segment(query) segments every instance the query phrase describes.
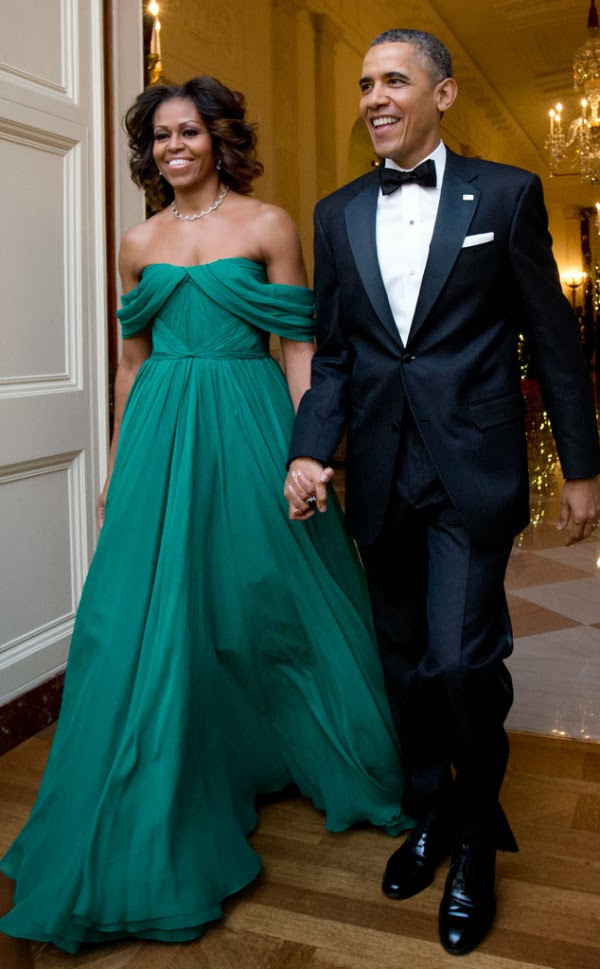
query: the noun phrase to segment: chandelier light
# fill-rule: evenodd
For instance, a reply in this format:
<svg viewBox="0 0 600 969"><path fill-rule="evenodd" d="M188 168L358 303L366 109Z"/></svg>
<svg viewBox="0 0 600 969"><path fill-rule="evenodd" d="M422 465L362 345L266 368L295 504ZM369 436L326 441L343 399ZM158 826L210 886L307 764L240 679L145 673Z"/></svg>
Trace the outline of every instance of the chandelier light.
<svg viewBox="0 0 600 969"><path fill-rule="evenodd" d="M575 53L573 64L574 90L583 95L580 102L581 108L581 115L571 122L566 133L563 128L562 114L563 106L559 103L550 110L550 130L545 146L549 153L552 166L558 167L563 160L574 156L574 160L580 169L582 178L592 183L600 183L600 36L598 15L595 0L591 0L587 23L588 39Z"/></svg>

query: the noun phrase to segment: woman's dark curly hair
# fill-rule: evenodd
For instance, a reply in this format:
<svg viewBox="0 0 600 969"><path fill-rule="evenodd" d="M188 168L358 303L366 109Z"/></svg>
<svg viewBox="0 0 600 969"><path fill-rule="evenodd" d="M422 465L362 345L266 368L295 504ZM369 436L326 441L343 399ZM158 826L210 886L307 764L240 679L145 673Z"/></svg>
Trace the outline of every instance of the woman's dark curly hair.
<svg viewBox="0 0 600 969"><path fill-rule="evenodd" d="M221 162L220 174L221 182L240 194L250 194L253 180L263 173L263 167L256 157L256 126L245 120L245 100L243 94L231 90L211 76L198 76L181 85L167 84L150 86L141 93L126 114L124 122L129 138L131 175L133 180L145 193L149 204L156 212L165 207L174 199L173 189L159 173L153 157L154 131L154 115L160 104L173 99L188 99L194 103L210 134L215 159Z"/></svg>

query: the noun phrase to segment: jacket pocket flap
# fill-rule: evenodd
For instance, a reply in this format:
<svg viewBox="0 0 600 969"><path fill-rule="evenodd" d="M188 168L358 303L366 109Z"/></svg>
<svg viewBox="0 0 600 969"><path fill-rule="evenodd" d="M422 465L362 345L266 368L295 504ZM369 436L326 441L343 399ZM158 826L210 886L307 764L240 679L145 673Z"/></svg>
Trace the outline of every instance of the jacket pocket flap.
<svg viewBox="0 0 600 969"><path fill-rule="evenodd" d="M478 402L469 404L473 419L478 428L483 429L491 427L507 422L519 420L523 416L526 404L521 394L511 394L496 399Z"/></svg>

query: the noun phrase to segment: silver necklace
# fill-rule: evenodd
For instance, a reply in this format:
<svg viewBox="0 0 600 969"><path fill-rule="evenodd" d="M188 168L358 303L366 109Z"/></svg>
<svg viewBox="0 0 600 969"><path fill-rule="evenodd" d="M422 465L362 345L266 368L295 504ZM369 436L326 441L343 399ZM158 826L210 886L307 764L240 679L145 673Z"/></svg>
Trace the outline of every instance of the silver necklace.
<svg viewBox="0 0 600 969"><path fill-rule="evenodd" d="M220 206L229 192L229 186L225 186L223 190L212 205L199 213L184 215L180 213L174 200L171 206L171 209L175 217L183 221L195 221L209 214Z"/></svg>

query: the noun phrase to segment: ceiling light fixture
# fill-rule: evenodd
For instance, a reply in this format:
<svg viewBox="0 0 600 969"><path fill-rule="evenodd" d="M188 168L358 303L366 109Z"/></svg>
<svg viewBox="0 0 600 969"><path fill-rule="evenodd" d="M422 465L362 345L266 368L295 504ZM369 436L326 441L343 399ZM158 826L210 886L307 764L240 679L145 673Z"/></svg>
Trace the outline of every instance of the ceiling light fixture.
<svg viewBox="0 0 600 969"><path fill-rule="evenodd" d="M550 130L545 146L549 153L552 166L558 167L563 160L569 159L575 162L580 169L582 179L594 183L600 183L600 36L598 15L595 0L591 0L587 23L588 39L575 53L573 64L574 89L582 95L580 116L571 122L566 133L563 129L562 113L563 107L560 102L550 110Z"/></svg>

